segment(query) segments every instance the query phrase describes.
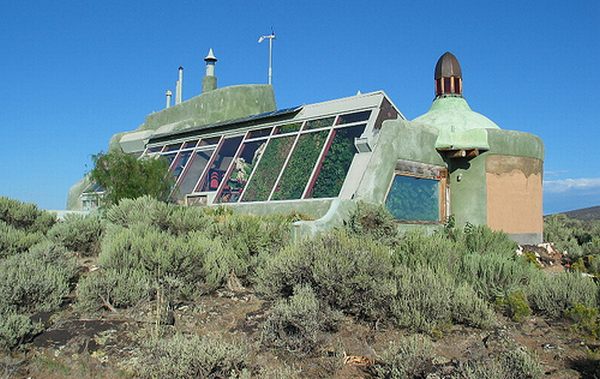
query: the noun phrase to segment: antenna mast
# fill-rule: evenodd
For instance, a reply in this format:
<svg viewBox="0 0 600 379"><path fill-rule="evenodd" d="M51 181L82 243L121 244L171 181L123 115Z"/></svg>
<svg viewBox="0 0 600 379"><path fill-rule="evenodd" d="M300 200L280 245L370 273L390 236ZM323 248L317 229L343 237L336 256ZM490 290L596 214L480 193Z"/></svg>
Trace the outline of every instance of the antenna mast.
<svg viewBox="0 0 600 379"><path fill-rule="evenodd" d="M268 79L268 84L271 85L272 83L272 70L273 56L272 52L273 46L273 41L276 37L275 38L275 34L272 29L272 31L270 35L261 36L258 40L258 43L262 43L265 39L269 39L269 58Z"/></svg>

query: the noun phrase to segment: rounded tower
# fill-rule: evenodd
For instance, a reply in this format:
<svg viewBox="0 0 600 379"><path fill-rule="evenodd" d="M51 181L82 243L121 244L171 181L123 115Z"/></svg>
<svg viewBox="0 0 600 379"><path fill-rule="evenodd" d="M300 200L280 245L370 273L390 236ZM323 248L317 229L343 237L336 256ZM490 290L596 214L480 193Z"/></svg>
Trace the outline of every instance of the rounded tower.
<svg viewBox="0 0 600 379"><path fill-rule="evenodd" d="M435 67L434 76L436 98L446 96L458 96L462 97L462 74L460 65L456 57L451 52L445 52L438 60Z"/></svg>

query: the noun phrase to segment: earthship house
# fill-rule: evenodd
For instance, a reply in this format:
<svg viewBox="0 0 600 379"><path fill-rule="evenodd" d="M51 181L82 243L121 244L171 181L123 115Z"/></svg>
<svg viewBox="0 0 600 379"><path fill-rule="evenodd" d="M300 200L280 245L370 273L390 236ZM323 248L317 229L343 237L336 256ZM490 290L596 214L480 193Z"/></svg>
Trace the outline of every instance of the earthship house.
<svg viewBox="0 0 600 379"><path fill-rule="evenodd" d="M521 244L542 242L542 196L543 142L537 137L528 133L500 129L493 121L471 109L463 96L462 72L458 60L449 51L441 56L435 67L435 98L428 112L412 121L407 120L383 91L283 109L276 109L273 88L269 85L243 85L218 88L215 67L217 60L211 49L205 59L206 69L201 94L182 102L183 70L180 66L174 107L170 105L172 93L167 91L166 109L149 115L138 129L113 136L109 147L143 157L162 156L170 162L170 170L176 181L172 195L173 201L192 206L230 205L237 212L258 214L298 212L312 217L316 221L300 221L295 224L297 233L310 234L341 224L360 201L382 204L393 214L402 228L437 228L452 214L458 224L488 225L492 229L504 231ZM94 206L101 189L84 179L70 189L68 209L88 209Z"/></svg>

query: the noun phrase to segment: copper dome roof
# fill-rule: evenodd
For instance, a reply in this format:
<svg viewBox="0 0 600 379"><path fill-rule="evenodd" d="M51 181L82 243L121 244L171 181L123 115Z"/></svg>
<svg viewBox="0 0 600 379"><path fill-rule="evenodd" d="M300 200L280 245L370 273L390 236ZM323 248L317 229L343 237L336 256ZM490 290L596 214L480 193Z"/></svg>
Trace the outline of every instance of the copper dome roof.
<svg viewBox="0 0 600 379"><path fill-rule="evenodd" d="M453 54L449 52L445 52L438 60L435 68L434 77L435 80L439 79L443 77L457 77L462 78L462 74L459 62Z"/></svg>

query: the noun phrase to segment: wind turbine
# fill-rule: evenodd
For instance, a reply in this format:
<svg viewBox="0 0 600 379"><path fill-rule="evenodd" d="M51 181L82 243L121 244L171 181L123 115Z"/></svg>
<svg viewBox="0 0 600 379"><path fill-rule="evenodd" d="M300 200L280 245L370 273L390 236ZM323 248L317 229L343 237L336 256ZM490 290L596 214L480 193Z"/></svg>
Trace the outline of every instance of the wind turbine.
<svg viewBox="0 0 600 379"><path fill-rule="evenodd" d="M275 38L275 34L272 29L272 31L270 35L266 35L259 37L258 42L258 43L262 43L265 39L269 39L269 59L268 78L268 84L271 85L272 83L272 55L273 41L276 37Z"/></svg>

